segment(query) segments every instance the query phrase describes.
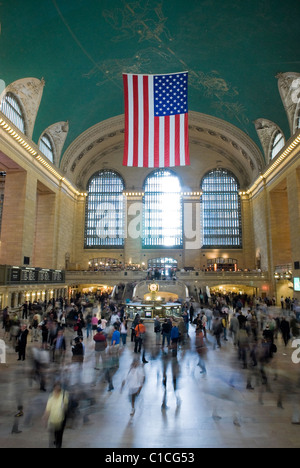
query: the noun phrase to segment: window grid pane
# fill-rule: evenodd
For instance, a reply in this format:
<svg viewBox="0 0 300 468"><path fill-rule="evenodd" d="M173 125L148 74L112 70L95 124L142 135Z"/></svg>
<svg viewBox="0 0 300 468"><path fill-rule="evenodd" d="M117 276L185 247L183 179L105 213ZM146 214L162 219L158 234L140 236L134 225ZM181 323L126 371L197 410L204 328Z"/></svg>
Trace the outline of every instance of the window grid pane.
<svg viewBox="0 0 300 468"><path fill-rule="evenodd" d="M6 115L11 122L23 133L25 133L25 127L24 120L21 109L16 99L11 93L7 93L4 97L1 102L0 109L3 114Z"/></svg>
<svg viewBox="0 0 300 468"><path fill-rule="evenodd" d="M203 234L203 247L210 248L223 247L238 248L242 248L241 212L240 197L238 193L238 185L234 176L227 171L222 169L218 169L210 172L203 180L201 185L202 193L202 201L203 207L202 212Z"/></svg>
<svg viewBox="0 0 300 468"><path fill-rule="evenodd" d="M96 249L101 247L110 248L121 248L124 244L124 198L123 194L124 186L122 178L112 171L107 170L97 173L90 181L87 189L88 193L86 203L85 238L85 248Z"/></svg>
<svg viewBox="0 0 300 468"><path fill-rule="evenodd" d="M183 244L182 219L182 200L180 183L178 177L167 170L160 170L149 176L146 180L144 188L143 233L143 247L148 247L152 248L159 247L180 248Z"/></svg>
<svg viewBox="0 0 300 468"><path fill-rule="evenodd" d="M278 132L274 139L272 147L271 155L271 159L273 159L279 152L284 146L284 138L282 134Z"/></svg>
<svg viewBox="0 0 300 468"><path fill-rule="evenodd" d="M41 139L39 144L39 148L44 155L52 162L53 162L53 149L52 144L49 138L46 134L44 134Z"/></svg>

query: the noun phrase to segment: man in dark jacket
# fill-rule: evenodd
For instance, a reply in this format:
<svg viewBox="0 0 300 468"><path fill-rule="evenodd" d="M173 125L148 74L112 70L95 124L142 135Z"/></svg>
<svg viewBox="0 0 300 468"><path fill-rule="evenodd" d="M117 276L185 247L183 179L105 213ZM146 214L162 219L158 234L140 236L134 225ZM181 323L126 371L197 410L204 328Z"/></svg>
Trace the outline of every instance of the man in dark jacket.
<svg viewBox="0 0 300 468"><path fill-rule="evenodd" d="M26 349L27 343L28 330L26 324L22 325L19 332L17 336L17 349L19 356L18 360L25 360Z"/></svg>
<svg viewBox="0 0 300 468"><path fill-rule="evenodd" d="M172 324L170 320L166 318L163 323L162 326L162 348L164 348L165 343L166 339L167 341L168 346L170 346L171 332L172 328Z"/></svg>
<svg viewBox="0 0 300 468"><path fill-rule="evenodd" d="M283 340L285 344L286 347L290 338L290 325L288 321L283 317L281 322L280 324L280 328L282 335Z"/></svg>

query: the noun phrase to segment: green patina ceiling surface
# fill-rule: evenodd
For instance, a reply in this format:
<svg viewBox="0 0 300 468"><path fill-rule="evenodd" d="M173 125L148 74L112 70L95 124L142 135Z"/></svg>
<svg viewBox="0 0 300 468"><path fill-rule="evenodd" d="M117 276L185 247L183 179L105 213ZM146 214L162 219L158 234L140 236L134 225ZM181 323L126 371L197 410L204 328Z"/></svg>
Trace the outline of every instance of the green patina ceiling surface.
<svg viewBox="0 0 300 468"><path fill-rule="evenodd" d="M286 138L290 137L287 120L278 90L276 75L280 72L300 72L299 48L300 30L300 0L265 0L216 1L210 0L139 0L133 1L109 0L1 0L0 5L0 79L7 85L16 80L27 77L44 78L46 82L33 137L35 143L46 127L61 120L69 120L70 129L64 149L81 133L98 122L124 113L122 72L147 73L169 73L181 71L189 71L189 110L212 115L228 121L243 130L260 146L254 126L253 121L259 118L270 119L280 126Z"/></svg>

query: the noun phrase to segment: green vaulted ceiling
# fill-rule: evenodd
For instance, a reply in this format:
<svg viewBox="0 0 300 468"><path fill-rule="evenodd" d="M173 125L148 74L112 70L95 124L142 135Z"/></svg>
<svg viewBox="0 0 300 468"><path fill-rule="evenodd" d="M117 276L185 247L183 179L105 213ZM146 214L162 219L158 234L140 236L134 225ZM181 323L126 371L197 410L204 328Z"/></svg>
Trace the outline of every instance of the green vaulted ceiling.
<svg viewBox="0 0 300 468"><path fill-rule="evenodd" d="M0 5L0 80L7 85L19 79L29 77L44 78L46 83L36 121L33 139L36 143L40 135L47 126L63 120L69 120L69 132L63 152L74 139L90 127L101 121L124 113L122 72L147 73L169 73L181 71L189 71L189 110L211 115L228 121L246 133L260 146L253 121L259 118L265 118L277 123L284 133L287 140L290 136L287 119L279 93L276 76L280 72L300 72L300 55L299 51L300 35L300 0L239 0L233 1L217 0L132 0L1 0Z"/></svg>

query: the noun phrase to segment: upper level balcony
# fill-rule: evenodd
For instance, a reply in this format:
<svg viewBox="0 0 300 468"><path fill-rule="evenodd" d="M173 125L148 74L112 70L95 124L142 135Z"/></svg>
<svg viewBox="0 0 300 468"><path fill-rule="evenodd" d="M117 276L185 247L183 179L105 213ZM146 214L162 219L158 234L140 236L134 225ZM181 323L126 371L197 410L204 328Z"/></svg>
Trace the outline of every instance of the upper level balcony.
<svg viewBox="0 0 300 468"><path fill-rule="evenodd" d="M166 281L174 281L178 280L188 285L194 284L196 282L204 286L213 286L219 284L236 284L259 287L273 279L268 272L264 272L255 270L235 271L221 271L183 270L176 272L176 279L166 278ZM146 270L132 270L116 269L114 270L102 270L94 271L74 270L65 272L65 279L68 284L100 284L105 284L109 286L113 286L119 283L137 282L149 279L148 275Z"/></svg>

